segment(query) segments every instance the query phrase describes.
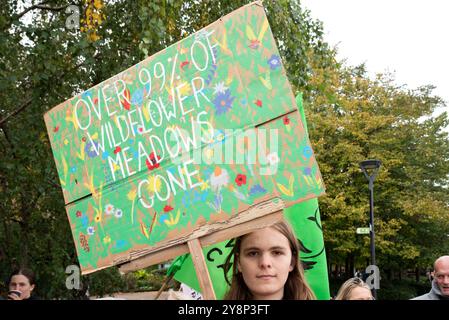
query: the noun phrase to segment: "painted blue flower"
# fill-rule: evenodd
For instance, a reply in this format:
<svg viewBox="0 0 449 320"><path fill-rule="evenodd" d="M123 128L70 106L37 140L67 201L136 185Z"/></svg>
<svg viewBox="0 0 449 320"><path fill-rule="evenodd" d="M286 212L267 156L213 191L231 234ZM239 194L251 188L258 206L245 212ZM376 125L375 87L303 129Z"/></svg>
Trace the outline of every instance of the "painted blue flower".
<svg viewBox="0 0 449 320"><path fill-rule="evenodd" d="M86 228L88 224L88 217L85 215L84 214L81 218L81 222L83 227Z"/></svg>
<svg viewBox="0 0 449 320"><path fill-rule="evenodd" d="M125 246L127 242L124 240L117 240L115 244L116 249L117 248L121 248Z"/></svg>
<svg viewBox="0 0 449 320"><path fill-rule="evenodd" d="M85 151L90 158L94 158L94 157L98 156L98 153L95 151L98 150L98 143L95 141L94 140L92 144L92 142L88 142L85 147Z"/></svg>
<svg viewBox="0 0 449 320"><path fill-rule="evenodd" d="M110 154L106 151L102 153L102 159L107 159L109 155Z"/></svg>
<svg viewBox="0 0 449 320"><path fill-rule="evenodd" d="M281 62L280 57L274 54L268 59L267 63L270 65L271 70L274 70L281 66Z"/></svg>
<svg viewBox="0 0 449 320"><path fill-rule="evenodd" d="M167 214L162 214L159 219L160 223L162 223L166 220L167 220L168 217Z"/></svg>
<svg viewBox="0 0 449 320"><path fill-rule="evenodd" d="M313 152L310 146L305 146L302 151L304 156L308 159L312 157L313 153Z"/></svg>
<svg viewBox="0 0 449 320"><path fill-rule="evenodd" d="M131 101L132 104L138 106L142 105L144 97L144 94L143 89L139 89L132 94Z"/></svg>
<svg viewBox="0 0 449 320"><path fill-rule="evenodd" d="M76 166L72 166L74 167L71 167L70 171L73 173L77 172L76 171Z"/></svg>
<svg viewBox="0 0 449 320"><path fill-rule="evenodd" d="M303 170L303 171L305 175L311 175L311 171L312 172L310 167L308 167Z"/></svg>
<svg viewBox="0 0 449 320"><path fill-rule="evenodd" d="M92 226L91 226L87 228L87 234L91 236L95 233L95 228Z"/></svg>
<svg viewBox="0 0 449 320"><path fill-rule="evenodd" d="M214 100L214 104L216 109L216 114L219 115L226 113L232 108L232 104L235 97L232 97L229 89L228 89L223 93L219 93Z"/></svg>
<svg viewBox="0 0 449 320"><path fill-rule="evenodd" d="M258 184L256 185L255 185L250 189L249 194L250 195L263 194L267 192L268 191L259 184Z"/></svg>

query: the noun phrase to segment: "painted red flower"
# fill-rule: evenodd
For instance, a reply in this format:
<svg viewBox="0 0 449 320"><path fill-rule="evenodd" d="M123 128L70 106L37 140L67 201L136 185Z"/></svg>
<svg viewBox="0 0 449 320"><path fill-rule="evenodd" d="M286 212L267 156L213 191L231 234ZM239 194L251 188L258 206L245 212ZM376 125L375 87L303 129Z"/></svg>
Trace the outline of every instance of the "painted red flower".
<svg viewBox="0 0 449 320"><path fill-rule="evenodd" d="M183 69L185 69L183 68L191 63L187 60L180 63L180 68Z"/></svg>
<svg viewBox="0 0 449 320"><path fill-rule="evenodd" d="M290 124L290 120L288 116L285 116L283 119L284 126L285 125L289 125Z"/></svg>
<svg viewBox="0 0 449 320"><path fill-rule="evenodd" d="M76 215L78 218L82 216L82 212L78 210L77 212L76 210Z"/></svg>
<svg viewBox="0 0 449 320"><path fill-rule="evenodd" d="M86 140L86 137L82 137L82 141L85 142L86 142L87 138Z"/></svg>
<svg viewBox="0 0 449 320"><path fill-rule="evenodd" d="M168 212L172 211L173 209L174 208L169 205L166 205L163 209L163 211L167 213Z"/></svg>
<svg viewBox="0 0 449 320"><path fill-rule="evenodd" d="M114 151L114 154L116 154L120 152L121 151L121 147L119 146L117 146Z"/></svg>
<svg viewBox="0 0 449 320"><path fill-rule="evenodd" d="M259 99L258 99L254 102L258 107L262 107L262 101Z"/></svg>
<svg viewBox="0 0 449 320"><path fill-rule="evenodd" d="M53 130L55 133L58 132L59 128L59 126L55 126Z"/></svg>
<svg viewBox="0 0 449 320"><path fill-rule="evenodd" d="M146 160L146 164L148 168L150 171L155 169L158 168L159 168L160 164L157 162L161 159L160 156L155 156L156 155L152 152L149 156L150 159L147 158ZM157 159L155 158L157 157Z"/></svg>
<svg viewBox="0 0 449 320"><path fill-rule="evenodd" d="M240 174L238 174L235 180L236 183L239 187L246 184L246 175Z"/></svg>

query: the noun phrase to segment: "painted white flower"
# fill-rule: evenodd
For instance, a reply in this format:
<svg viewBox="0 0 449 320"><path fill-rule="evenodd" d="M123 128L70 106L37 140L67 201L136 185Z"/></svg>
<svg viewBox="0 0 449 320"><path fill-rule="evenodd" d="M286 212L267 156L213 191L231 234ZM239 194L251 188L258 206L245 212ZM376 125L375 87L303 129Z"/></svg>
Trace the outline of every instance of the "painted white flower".
<svg viewBox="0 0 449 320"><path fill-rule="evenodd" d="M92 226L91 226L87 228L87 233L90 237L91 236L95 233L95 228Z"/></svg>
<svg viewBox="0 0 449 320"><path fill-rule="evenodd" d="M229 88L224 85L224 82L220 82L216 84L214 88L214 93L215 95L219 93L220 93L224 94L225 92L225 91Z"/></svg>
<svg viewBox="0 0 449 320"><path fill-rule="evenodd" d="M229 182L229 175L227 171L218 167L216 167L215 171L211 174L210 179L210 181L211 189L215 192L221 188L222 186L226 186Z"/></svg>
<svg viewBox="0 0 449 320"><path fill-rule="evenodd" d="M267 160L270 164L271 165L275 165L275 164L279 163L280 160L278 155L277 152L273 152L273 153L267 155Z"/></svg>
<svg viewBox="0 0 449 320"><path fill-rule="evenodd" d="M114 213L114 206L111 204L107 204L104 209L106 215L110 215Z"/></svg>
<svg viewBox="0 0 449 320"><path fill-rule="evenodd" d="M123 211L120 209L116 209L115 212L115 217L117 218L121 218L123 215Z"/></svg>

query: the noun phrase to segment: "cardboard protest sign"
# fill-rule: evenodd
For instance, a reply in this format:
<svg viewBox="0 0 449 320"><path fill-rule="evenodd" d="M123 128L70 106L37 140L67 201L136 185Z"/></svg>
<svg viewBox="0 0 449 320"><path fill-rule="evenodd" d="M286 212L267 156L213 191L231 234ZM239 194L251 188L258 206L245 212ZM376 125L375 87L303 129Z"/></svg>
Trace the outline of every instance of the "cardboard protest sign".
<svg viewBox="0 0 449 320"><path fill-rule="evenodd" d="M44 115L66 205L66 209L83 274L128 261L152 251L167 247L180 239L188 239L199 227L222 223L269 199L281 199L286 206L320 195L324 190L319 170L296 107L295 101L261 3L253 3L235 11L187 38L148 58L134 66L57 106Z"/></svg>

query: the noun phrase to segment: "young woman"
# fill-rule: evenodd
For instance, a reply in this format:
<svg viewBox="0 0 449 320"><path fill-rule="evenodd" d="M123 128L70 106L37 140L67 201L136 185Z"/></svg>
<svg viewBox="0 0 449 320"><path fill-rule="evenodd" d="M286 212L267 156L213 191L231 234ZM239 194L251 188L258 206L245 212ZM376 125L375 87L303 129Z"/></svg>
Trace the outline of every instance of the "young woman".
<svg viewBox="0 0 449 320"><path fill-rule="evenodd" d="M339 290L335 300L374 300L371 291L370 287L361 279L357 277L353 277L355 278L351 278L344 283Z"/></svg>
<svg viewBox="0 0 449 320"><path fill-rule="evenodd" d="M34 274L31 270L24 268L20 268L22 269L15 270L11 275L9 279L9 287L8 300L33 300L38 299L31 294L35 287L35 278Z"/></svg>
<svg viewBox="0 0 449 320"><path fill-rule="evenodd" d="M277 223L272 226L254 231L237 238L233 250L227 258L224 269L226 273L226 280L231 287L224 298L230 300L279 300L283 299L296 300L315 300L315 296L306 281L303 268L299 260L299 244L291 228L286 222L282 221ZM232 279L231 284L227 276L232 266Z"/></svg>

